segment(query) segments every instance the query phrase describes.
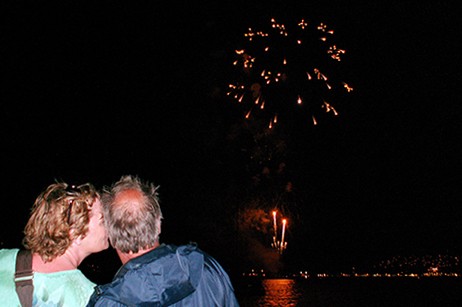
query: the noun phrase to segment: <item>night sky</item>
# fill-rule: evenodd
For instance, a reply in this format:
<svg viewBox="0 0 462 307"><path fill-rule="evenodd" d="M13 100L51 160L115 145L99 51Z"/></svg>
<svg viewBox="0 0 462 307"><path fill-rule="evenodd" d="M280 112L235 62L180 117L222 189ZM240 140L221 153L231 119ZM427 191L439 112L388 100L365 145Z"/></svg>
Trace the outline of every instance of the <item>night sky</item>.
<svg viewBox="0 0 462 307"><path fill-rule="evenodd" d="M290 220L287 234L288 248L281 260L295 267L324 268L354 264L392 255L462 254L461 145L462 130L460 9L448 1L393 1L386 5L375 1L347 4L342 1L275 1L270 4L246 1L204 4L174 1L169 4L102 1L88 5L77 1L61 1L57 5L8 1L1 4L5 17L2 24L1 61L1 114L3 197L4 213L1 218L0 240L4 247L18 247L28 211L38 193L56 179L72 183L92 182L99 188L116 180L123 174L136 174L159 185L164 216L162 240L178 244L194 241L230 267L246 254L236 242L239 214L252 206L246 197L255 193L250 181L252 163L246 155L250 149L245 141L230 137L243 122L236 105L226 96L236 49L248 27L258 28L272 17L293 23L301 18L317 23L323 22L333 28L339 45L346 50L336 72L355 89L336 106L340 116L326 116L315 127L308 121L294 123L282 138L287 146L283 158L293 188L283 207ZM267 235L262 231L260 243L266 244Z"/></svg>

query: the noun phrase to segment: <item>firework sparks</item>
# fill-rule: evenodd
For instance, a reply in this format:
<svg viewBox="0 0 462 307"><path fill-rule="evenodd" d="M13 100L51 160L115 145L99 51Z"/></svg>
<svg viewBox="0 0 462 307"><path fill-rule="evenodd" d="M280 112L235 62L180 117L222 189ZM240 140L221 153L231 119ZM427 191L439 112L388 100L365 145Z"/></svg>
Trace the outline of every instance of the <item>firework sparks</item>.
<svg viewBox="0 0 462 307"><path fill-rule="evenodd" d="M273 211L272 213L273 217L273 228L274 232L273 241L271 245L272 247L278 251L278 253L282 254L283 252L287 247L287 243L285 240L285 234L287 223L287 219L285 218L282 219L282 225L281 238L282 239L278 240L278 234L277 211Z"/></svg>
<svg viewBox="0 0 462 307"><path fill-rule="evenodd" d="M274 231L273 242L273 246L276 246L277 242L277 221L276 219L277 211L274 211L272 212L273 216L273 227Z"/></svg>
<svg viewBox="0 0 462 307"><path fill-rule="evenodd" d="M233 64L238 68L239 74L235 83L229 85L228 96L232 97L242 105L246 119L258 118L267 120L269 129L276 125L278 116L282 119L290 113L304 111L302 117L316 125L321 114L328 113L339 115L335 108L328 101L332 101L332 97L341 93L349 93L354 89L346 83L335 78L326 77L334 73L334 65L342 60L345 51L332 42L334 31L323 23L313 26L303 19L290 27L278 22L273 18L265 29L257 31L250 27L244 35L245 47L234 50L237 58Z"/></svg>
<svg viewBox="0 0 462 307"><path fill-rule="evenodd" d="M282 250L286 248L287 244L287 242L285 242L285 232L287 221L287 219L283 219L282 222L283 226L282 227L282 231L280 249L281 254L282 252Z"/></svg>

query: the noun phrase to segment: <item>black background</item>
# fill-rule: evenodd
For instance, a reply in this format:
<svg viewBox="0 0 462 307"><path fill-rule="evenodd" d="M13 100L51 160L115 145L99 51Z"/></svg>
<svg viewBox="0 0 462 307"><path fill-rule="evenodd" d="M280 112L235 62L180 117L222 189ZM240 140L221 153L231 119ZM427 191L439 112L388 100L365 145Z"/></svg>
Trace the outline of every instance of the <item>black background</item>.
<svg viewBox="0 0 462 307"><path fill-rule="evenodd" d="M333 27L345 50L342 72L354 89L340 116L294 134L294 159L286 162L296 178L295 185L304 197L293 210L298 214L297 223L290 227L286 262L323 269L396 254L460 254L462 229L460 140L461 136L461 99L460 10L448 1L399 1L377 2L309 1L305 4L279 1L264 4L256 1L209 3L171 1L167 3L99 1L95 3L63 1L57 3L10 1L2 3L1 69L3 77L1 86L2 192L3 213L1 219L0 241L3 247L18 247L29 209L38 193L56 179L79 183L91 181L99 188L116 180L123 174L135 174L159 184L164 217L162 240L178 244L193 240L231 268L238 255L230 227L234 218L230 186L241 180L242 161L228 152L230 127L239 119L233 106L225 97L231 60L236 46L249 26L260 24L275 16L288 19L306 18L324 22Z"/></svg>

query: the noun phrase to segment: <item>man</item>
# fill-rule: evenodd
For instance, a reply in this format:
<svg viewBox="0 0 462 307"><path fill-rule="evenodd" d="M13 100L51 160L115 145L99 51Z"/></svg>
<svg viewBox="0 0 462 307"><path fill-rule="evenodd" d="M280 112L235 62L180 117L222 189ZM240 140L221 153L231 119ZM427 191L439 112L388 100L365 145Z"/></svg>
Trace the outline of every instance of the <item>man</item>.
<svg viewBox="0 0 462 307"><path fill-rule="evenodd" d="M157 193L157 187L150 183L141 181L137 176L124 176L109 188L104 191L102 199L105 221L110 242L115 249L123 265L116 275L111 283L96 287L88 306L199 306L203 307L220 306L239 306L235 296L233 288L227 274L216 260L193 245L176 246L159 243L159 235L161 231L161 220L162 216Z"/></svg>

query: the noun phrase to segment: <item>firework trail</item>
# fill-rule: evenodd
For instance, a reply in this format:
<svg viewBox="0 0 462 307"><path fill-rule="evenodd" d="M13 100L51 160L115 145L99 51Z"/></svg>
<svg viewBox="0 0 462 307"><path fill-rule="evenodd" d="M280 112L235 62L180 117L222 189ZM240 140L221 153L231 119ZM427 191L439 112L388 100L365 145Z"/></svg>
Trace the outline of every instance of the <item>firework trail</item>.
<svg viewBox="0 0 462 307"><path fill-rule="evenodd" d="M272 211L273 219L273 230L274 232L273 241L271 244L272 247L278 251L278 253L282 254L283 252L287 247L287 242L285 239L285 231L287 223L287 219L285 218L282 219L282 226L281 239L279 240L278 241L277 212L278 211L274 210Z"/></svg>

